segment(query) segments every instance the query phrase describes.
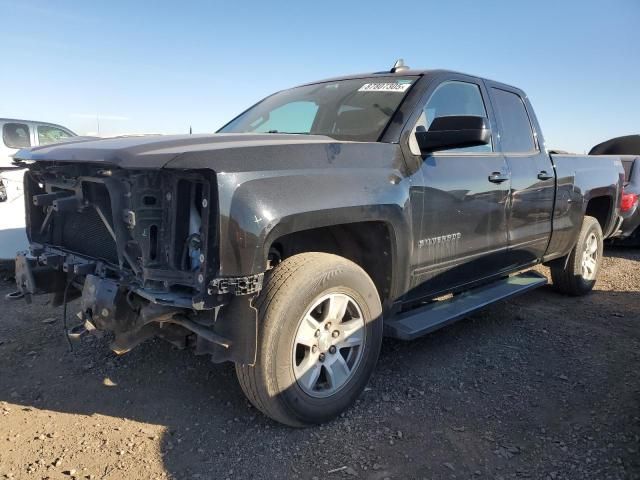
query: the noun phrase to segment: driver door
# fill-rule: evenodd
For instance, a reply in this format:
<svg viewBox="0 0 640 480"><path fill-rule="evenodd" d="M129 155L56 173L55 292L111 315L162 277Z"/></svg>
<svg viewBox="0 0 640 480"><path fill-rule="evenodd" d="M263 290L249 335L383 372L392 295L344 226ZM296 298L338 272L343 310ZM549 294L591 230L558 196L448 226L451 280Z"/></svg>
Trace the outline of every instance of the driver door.
<svg viewBox="0 0 640 480"><path fill-rule="evenodd" d="M421 210L419 237L414 239L414 268L408 300L425 299L495 275L508 269L507 242L507 214L510 183L508 167L503 155L495 149L493 137L489 145L443 150L425 154L421 152L415 137L415 130L421 127L427 130L434 119L441 116L464 115L482 116L488 119L494 133L496 125L482 80L460 75L437 82L427 89L406 145L407 154L418 164L421 174L416 176L421 185L414 185L414 196L420 194L422 205L420 210L414 209L417 215Z"/></svg>

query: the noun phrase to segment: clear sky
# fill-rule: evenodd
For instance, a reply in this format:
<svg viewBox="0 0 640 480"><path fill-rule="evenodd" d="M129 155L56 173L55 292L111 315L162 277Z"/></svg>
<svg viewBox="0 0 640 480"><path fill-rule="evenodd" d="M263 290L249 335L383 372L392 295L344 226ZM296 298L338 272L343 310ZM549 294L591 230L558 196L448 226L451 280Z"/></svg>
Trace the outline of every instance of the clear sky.
<svg viewBox="0 0 640 480"><path fill-rule="evenodd" d="M272 91L331 76L387 69L401 56L411 67L455 69L516 85L527 92L535 108L549 147L581 152L606 139L623 134L640 133L640 0L504 1L479 0L459 1L429 0L407 1L239 1L58 1L0 0L2 39L0 43L0 116L58 122L81 134L97 132L95 115L99 113L101 135L129 133L187 133L191 124L195 133L214 131L231 118Z"/></svg>

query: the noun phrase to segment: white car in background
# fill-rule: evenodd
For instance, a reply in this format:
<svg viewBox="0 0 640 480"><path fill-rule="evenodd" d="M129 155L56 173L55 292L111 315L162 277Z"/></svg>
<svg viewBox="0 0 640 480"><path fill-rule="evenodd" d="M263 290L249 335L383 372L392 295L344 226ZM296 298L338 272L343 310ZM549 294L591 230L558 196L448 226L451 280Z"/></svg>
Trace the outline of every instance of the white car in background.
<svg viewBox="0 0 640 480"><path fill-rule="evenodd" d="M25 214L23 192L23 176L25 170L16 168L12 163L12 155L20 149L62 141L67 138L77 136L71 130L56 124L34 121L0 118L0 260L14 258L17 251L26 249L28 245L25 230Z"/></svg>

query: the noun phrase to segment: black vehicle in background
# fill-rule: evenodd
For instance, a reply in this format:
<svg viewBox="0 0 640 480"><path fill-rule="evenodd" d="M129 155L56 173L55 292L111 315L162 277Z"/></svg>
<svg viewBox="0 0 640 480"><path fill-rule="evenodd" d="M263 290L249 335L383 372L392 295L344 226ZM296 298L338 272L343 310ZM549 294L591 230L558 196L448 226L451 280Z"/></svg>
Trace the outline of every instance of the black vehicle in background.
<svg viewBox="0 0 640 480"><path fill-rule="evenodd" d="M498 82L444 70L413 71L399 63L390 71L331 79L281 91L254 105L213 135L120 138L73 142L21 151L14 157L28 169L25 182L30 250L16 259L17 297L51 292L54 306L80 296L82 324L71 331L75 337L100 328L116 333L112 349L121 354L154 335L218 361L234 361L241 388L258 410L287 425L302 426L328 421L350 405L364 388L376 364L383 335L409 340L430 332L487 305L545 284L547 278L526 270L541 263L550 266L554 288L571 295L586 295L596 283L604 241L617 227L624 174L620 158L548 154L532 106L522 90Z"/></svg>
<svg viewBox="0 0 640 480"><path fill-rule="evenodd" d="M635 246L640 246L640 146L640 135L630 135L611 139L593 147L589 153L591 155L620 155L625 171L625 180L623 196L621 203L621 212L622 222L620 228L614 235L612 242L622 245Z"/></svg>

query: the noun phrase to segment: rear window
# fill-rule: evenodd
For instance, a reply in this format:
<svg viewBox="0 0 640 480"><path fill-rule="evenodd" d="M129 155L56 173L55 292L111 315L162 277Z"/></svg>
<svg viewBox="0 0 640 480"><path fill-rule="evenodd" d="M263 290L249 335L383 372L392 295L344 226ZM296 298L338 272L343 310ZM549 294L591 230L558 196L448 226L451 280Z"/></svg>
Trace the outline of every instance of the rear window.
<svg viewBox="0 0 640 480"><path fill-rule="evenodd" d="M520 96L511 92L495 88L493 88L493 95L495 100L498 120L501 132L500 143L503 152L518 153L531 152L536 150L531 124L524 104Z"/></svg>
<svg viewBox="0 0 640 480"><path fill-rule="evenodd" d="M28 125L21 123L4 123L2 134L4 145L9 148L16 148L14 149L29 147L31 146L30 132Z"/></svg>

